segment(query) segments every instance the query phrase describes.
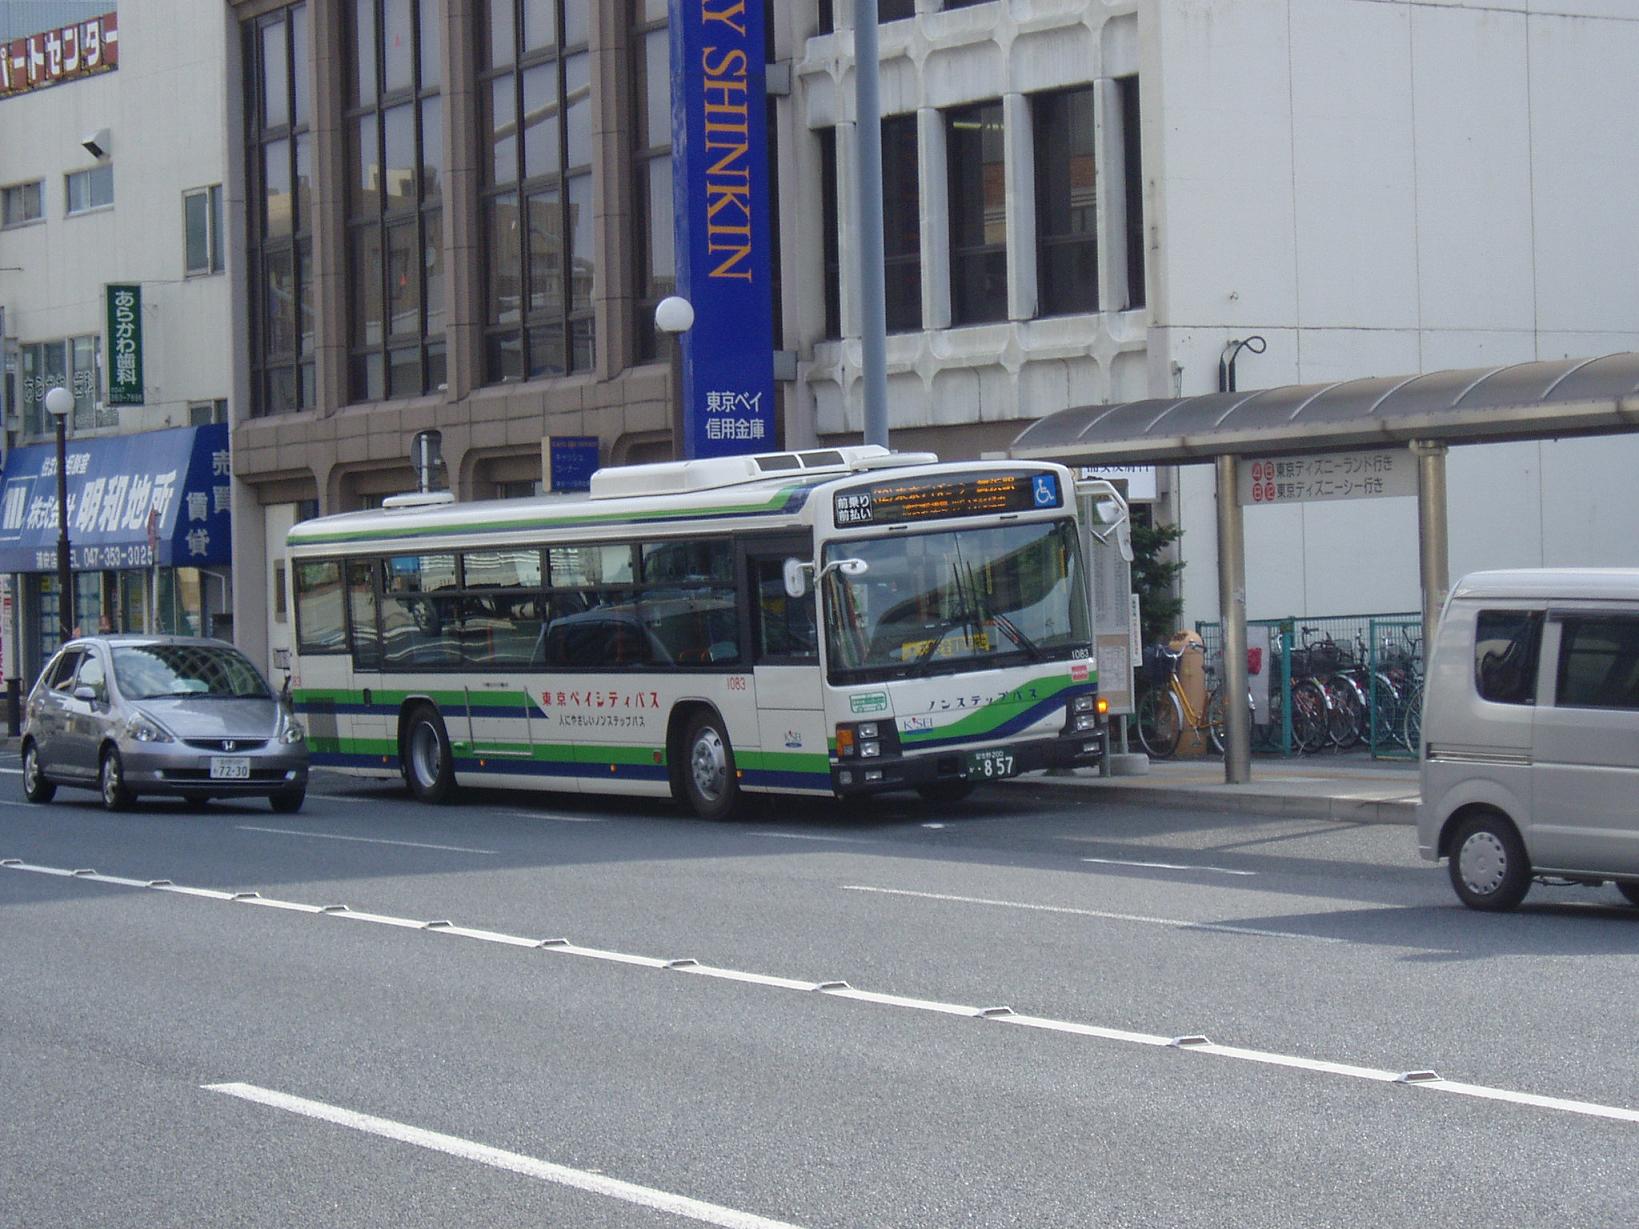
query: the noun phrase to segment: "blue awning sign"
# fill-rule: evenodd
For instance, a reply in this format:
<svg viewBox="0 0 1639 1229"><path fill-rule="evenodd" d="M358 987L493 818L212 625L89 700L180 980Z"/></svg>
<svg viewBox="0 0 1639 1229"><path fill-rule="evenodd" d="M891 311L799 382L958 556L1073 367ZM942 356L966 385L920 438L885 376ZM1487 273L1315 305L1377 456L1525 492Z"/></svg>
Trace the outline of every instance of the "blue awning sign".
<svg viewBox="0 0 1639 1229"><path fill-rule="evenodd" d="M73 570L94 570L165 566L216 566L230 562L231 467L226 424L70 440L66 452L67 517ZM45 444L12 449L0 481L0 572L52 571L56 566L58 526L56 446Z"/></svg>

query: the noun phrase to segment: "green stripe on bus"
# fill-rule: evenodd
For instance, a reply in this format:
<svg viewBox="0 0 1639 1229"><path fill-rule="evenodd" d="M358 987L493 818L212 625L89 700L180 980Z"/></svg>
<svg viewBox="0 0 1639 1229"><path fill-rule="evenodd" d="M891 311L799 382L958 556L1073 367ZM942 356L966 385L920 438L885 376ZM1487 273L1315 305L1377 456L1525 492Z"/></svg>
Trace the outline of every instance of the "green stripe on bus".
<svg viewBox="0 0 1639 1229"><path fill-rule="evenodd" d="M785 751L760 751L748 749L734 751L737 768L748 771L773 771L829 775L829 758L826 754Z"/></svg>
<svg viewBox="0 0 1639 1229"><path fill-rule="evenodd" d="M1019 714L1053 697L1076 683L1067 674L1030 680L1010 690L1007 695L992 701L983 707L952 723L924 731L900 731L902 745L913 746L920 742L958 737L982 737ZM1020 694L1033 687L1037 694L1026 697Z"/></svg>
<svg viewBox="0 0 1639 1229"><path fill-rule="evenodd" d="M627 511L571 516L540 516L476 524L444 522L392 530L341 530L328 533L303 532L300 526L292 530L288 541L293 546L367 542L372 539L387 541L456 533L489 533L614 525L632 522L632 512ZM799 492L806 492L811 484L786 486L766 500L755 503L731 504L648 513L642 518L645 523L688 520L733 515L781 512Z"/></svg>

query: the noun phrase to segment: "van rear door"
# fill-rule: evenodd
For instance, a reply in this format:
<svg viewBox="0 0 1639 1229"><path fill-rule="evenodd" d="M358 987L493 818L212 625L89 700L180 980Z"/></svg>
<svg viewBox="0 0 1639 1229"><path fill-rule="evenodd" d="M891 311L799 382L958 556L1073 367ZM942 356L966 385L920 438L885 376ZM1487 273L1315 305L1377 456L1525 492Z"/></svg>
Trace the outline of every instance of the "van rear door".
<svg viewBox="0 0 1639 1229"><path fill-rule="evenodd" d="M1545 643L1544 697L1535 714L1533 752L1536 783L1534 862L1540 867L1555 870L1639 874L1639 613L1629 607L1582 606L1552 610Z"/></svg>

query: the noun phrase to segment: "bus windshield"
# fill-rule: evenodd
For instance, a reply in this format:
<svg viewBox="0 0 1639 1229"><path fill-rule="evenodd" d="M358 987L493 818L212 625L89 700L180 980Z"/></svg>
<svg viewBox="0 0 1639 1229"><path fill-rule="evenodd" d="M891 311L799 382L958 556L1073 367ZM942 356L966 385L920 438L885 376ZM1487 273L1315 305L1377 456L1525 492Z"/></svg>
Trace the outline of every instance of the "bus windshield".
<svg viewBox="0 0 1639 1229"><path fill-rule="evenodd" d="M862 575L848 576L836 568L825 575L824 614L830 678L834 682L874 681L980 669L1040 660L1062 660L1089 647L1090 633L1076 529L1071 520L833 542L827 549L824 562L858 558L868 565Z"/></svg>

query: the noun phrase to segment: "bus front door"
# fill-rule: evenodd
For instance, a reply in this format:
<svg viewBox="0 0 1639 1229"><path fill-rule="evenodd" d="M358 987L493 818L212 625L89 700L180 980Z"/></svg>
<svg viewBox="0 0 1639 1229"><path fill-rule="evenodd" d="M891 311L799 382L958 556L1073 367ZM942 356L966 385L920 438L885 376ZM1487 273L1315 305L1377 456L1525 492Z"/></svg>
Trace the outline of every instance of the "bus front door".
<svg viewBox="0 0 1639 1229"><path fill-rule="evenodd" d="M787 558L810 559L813 549L811 539L794 539L788 543L761 543L747 554L747 573L750 583L750 653L757 701L760 751L740 757L746 785L788 792L832 793L818 648L817 602L812 588L802 599L791 599L785 591L784 568Z"/></svg>

